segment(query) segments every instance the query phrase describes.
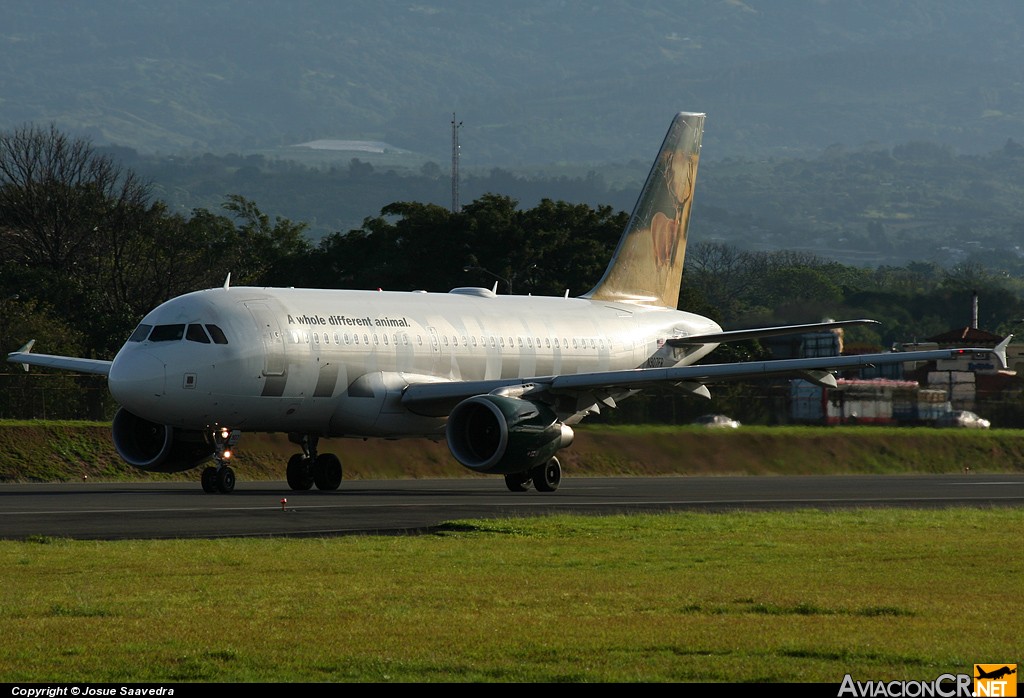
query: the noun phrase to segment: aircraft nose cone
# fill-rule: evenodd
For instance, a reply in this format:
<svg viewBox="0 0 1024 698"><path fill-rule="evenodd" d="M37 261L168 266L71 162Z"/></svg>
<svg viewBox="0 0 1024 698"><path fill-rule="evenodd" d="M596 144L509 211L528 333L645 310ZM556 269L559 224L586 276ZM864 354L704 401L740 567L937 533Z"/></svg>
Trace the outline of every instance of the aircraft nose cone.
<svg viewBox="0 0 1024 698"><path fill-rule="evenodd" d="M112 395L121 405L138 414L144 415L146 408L165 394L166 372L164 362L152 354L140 348L120 351L112 363L108 377L108 387Z"/></svg>

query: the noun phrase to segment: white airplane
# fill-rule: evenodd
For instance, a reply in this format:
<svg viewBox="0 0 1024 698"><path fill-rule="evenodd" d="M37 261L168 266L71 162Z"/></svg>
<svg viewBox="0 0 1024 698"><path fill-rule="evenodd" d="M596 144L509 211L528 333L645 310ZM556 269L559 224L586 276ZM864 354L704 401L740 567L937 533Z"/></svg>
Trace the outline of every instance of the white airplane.
<svg viewBox="0 0 1024 698"><path fill-rule="evenodd" d="M994 352L990 349L945 350L693 366L722 342L827 329L873 322L858 320L727 332L709 318L676 310L705 115L682 112L675 117L604 277L582 297L496 296L496 289L458 288L446 293L232 287L196 291L167 301L147 314L112 362L31 353L32 342L7 357L12 362L106 375L110 392L121 405L113 420L113 442L125 462L146 471L178 472L212 461L200 478L205 492L232 492L236 479L228 459L242 431L283 432L302 449L287 462L287 481L294 490L339 488L343 467L335 455L317 451L321 437L445 437L454 459L474 472L503 475L510 491L555 491L562 476L556 453L573 442L572 424L650 386L672 386L709 398L708 382L788 373L835 386L832 370L877 364L950 358L965 352Z"/></svg>

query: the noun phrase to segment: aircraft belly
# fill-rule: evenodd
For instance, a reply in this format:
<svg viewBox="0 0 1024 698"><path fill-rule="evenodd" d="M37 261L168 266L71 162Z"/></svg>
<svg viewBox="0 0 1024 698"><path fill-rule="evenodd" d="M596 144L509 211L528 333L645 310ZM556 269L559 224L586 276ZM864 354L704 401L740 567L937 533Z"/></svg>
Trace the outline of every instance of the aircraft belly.
<svg viewBox="0 0 1024 698"><path fill-rule="evenodd" d="M250 400L242 413L246 418L238 423L226 422L231 425L253 431L282 432L293 432L323 434L327 431L332 410L332 406L329 401L319 401L320 404L289 397L271 398L261 396Z"/></svg>

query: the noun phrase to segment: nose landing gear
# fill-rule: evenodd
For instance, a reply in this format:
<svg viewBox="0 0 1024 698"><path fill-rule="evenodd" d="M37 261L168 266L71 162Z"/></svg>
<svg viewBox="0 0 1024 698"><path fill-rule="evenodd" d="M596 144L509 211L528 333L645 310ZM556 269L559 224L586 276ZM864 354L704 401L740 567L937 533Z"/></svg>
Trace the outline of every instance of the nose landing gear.
<svg viewBox="0 0 1024 698"><path fill-rule="evenodd" d="M233 454L231 449L241 436L241 431L222 428L214 431L213 438L215 446L215 456L216 466L208 466L202 471L201 481L203 490L208 493L220 493L227 494L232 492L235 486L236 478L233 470L228 463Z"/></svg>

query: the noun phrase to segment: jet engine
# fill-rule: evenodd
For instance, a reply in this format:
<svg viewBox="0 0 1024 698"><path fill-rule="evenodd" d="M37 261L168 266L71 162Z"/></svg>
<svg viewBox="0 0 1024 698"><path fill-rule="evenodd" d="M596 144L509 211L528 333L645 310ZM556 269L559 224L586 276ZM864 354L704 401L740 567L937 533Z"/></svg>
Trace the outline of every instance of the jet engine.
<svg viewBox="0 0 1024 698"><path fill-rule="evenodd" d="M553 410L545 405L518 398L494 395L479 395L467 399L458 404L450 414L446 429L447 442L452 455L465 467L478 472L492 474L508 474L524 472L547 461L557 451L570 445L574 435L572 429L559 421Z"/></svg>
<svg viewBox="0 0 1024 698"><path fill-rule="evenodd" d="M190 469L200 464L214 455L215 449L209 435L203 432L183 430L145 420L122 407L115 414L112 427L113 442L120 456L131 465L144 471L171 473Z"/></svg>

